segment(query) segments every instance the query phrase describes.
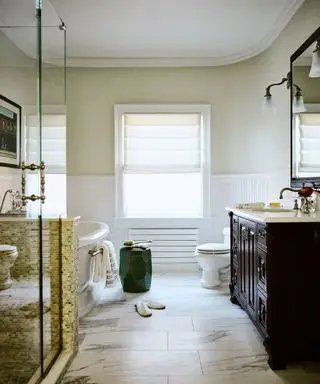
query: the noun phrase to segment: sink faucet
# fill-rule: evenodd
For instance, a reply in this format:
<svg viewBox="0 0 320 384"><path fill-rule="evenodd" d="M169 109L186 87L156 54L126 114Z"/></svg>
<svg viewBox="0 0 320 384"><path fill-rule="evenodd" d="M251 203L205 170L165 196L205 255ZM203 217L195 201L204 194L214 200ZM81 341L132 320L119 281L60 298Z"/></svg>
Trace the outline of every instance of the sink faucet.
<svg viewBox="0 0 320 384"><path fill-rule="evenodd" d="M285 192L287 190L294 192L297 192L299 195L299 191L300 193L301 189L296 189L288 187L284 187L286 188L281 189L279 197L279 199L283 199L283 192Z"/></svg>
<svg viewBox="0 0 320 384"><path fill-rule="evenodd" d="M5 202L6 197L8 193L12 193L13 191L12 189L8 189L8 191L7 189L2 200L0 208L0 215L2 212L3 206Z"/></svg>

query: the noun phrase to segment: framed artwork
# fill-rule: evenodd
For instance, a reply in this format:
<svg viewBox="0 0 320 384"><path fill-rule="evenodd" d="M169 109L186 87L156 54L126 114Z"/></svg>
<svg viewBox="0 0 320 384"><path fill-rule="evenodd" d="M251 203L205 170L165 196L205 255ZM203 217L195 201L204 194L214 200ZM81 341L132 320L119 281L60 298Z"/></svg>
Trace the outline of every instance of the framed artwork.
<svg viewBox="0 0 320 384"><path fill-rule="evenodd" d="M21 106L17 104L11 100L1 95L0 96L0 166L9 167L19 168L21 164L21 114L22 110Z"/></svg>

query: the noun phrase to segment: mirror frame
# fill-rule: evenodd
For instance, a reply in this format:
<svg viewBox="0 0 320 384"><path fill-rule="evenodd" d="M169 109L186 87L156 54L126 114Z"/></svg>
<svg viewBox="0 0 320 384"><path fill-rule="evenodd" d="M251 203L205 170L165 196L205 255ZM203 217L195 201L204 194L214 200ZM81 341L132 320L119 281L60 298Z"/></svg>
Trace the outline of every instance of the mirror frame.
<svg viewBox="0 0 320 384"><path fill-rule="evenodd" d="M308 185L312 185L315 187L320 187L320 177L311 177L305 178L293 177L294 164L293 163L294 156L293 155L293 115L292 102L290 102L290 183L291 187L300 188L304 184ZM317 40L320 38L320 27L316 30L315 30L309 38L290 56L290 73L292 79L293 69L293 64L296 59L308 48ZM290 88L290 100L293 100L293 87L291 81Z"/></svg>

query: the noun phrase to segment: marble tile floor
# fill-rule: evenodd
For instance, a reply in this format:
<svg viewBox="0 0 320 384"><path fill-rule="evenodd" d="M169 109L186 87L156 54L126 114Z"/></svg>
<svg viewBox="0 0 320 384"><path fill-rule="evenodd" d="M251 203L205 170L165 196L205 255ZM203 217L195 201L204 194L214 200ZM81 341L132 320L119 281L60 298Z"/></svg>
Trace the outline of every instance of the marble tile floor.
<svg viewBox="0 0 320 384"><path fill-rule="evenodd" d="M227 288L216 290L207 290L199 286L199 272L192 274L160 274L153 277L152 288L149 292L141 294L127 294L127 301L99 306L80 322L80 350L63 380L63 384L222 384L320 384L320 366L312 364L302 364L290 367L284 371L272 372L267 363L267 356L262 345L262 339L244 312L238 307L230 303ZM135 312L134 305L138 299L150 299L160 301L168 307L162 311L153 311L151 318L142 318Z"/></svg>

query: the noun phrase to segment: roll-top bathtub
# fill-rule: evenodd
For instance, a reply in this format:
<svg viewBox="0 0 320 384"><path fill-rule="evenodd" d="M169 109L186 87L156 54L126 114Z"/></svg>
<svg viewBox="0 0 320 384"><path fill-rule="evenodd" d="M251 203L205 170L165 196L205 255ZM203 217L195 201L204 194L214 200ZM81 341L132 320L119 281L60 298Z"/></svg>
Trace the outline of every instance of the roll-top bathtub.
<svg viewBox="0 0 320 384"><path fill-rule="evenodd" d="M79 248L86 246L90 244L94 244L100 240L106 237L109 233L109 227L106 223L93 221L81 221L80 219L78 231L79 241Z"/></svg>
<svg viewBox="0 0 320 384"><path fill-rule="evenodd" d="M94 302L91 290L84 290L83 288L90 279L90 258L89 251L97 248L102 241L106 239L109 232L109 227L106 223L94 221L81 221L80 219L78 228L79 250L78 278L79 284L78 288L79 296L79 317L81 318L93 309Z"/></svg>

